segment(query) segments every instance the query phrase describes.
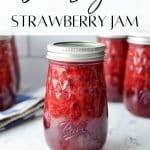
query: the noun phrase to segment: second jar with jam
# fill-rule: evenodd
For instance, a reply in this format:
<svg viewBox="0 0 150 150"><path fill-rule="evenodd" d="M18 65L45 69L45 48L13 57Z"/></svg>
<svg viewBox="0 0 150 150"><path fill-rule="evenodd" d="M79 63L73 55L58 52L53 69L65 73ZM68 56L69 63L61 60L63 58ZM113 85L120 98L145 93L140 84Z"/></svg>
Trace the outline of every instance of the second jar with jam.
<svg viewBox="0 0 150 150"><path fill-rule="evenodd" d="M106 59L104 62L104 67L106 83L107 91L107 95L108 101L115 102L121 102L123 99L123 86L125 69L125 65L127 53L128 46L125 35L109 34L103 34L98 37L98 42L104 43L106 46L105 53L106 51Z"/></svg>
<svg viewBox="0 0 150 150"><path fill-rule="evenodd" d="M16 87L16 82L15 69L14 65L12 49L11 44L11 37L9 36L0 36L0 111L2 111L10 107L15 103Z"/></svg>
<svg viewBox="0 0 150 150"><path fill-rule="evenodd" d="M128 39L129 45L129 49L126 66L126 71L124 89L124 101L128 110L134 114L140 116L146 117L150 117L150 35L145 34L141 33L135 33L137 34L130 35Z"/></svg>
<svg viewBox="0 0 150 150"><path fill-rule="evenodd" d="M82 42L64 42L62 43L56 43L52 46L48 46L48 52L47 57L49 60L49 65L47 81L46 95L44 109L44 122L45 134L47 142L51 150L99 150L104 144L106 139L107 131L107 120L108 116L107 111L107 103L105 82L103 69L104 51L104 45L96 43Z"/></svg>

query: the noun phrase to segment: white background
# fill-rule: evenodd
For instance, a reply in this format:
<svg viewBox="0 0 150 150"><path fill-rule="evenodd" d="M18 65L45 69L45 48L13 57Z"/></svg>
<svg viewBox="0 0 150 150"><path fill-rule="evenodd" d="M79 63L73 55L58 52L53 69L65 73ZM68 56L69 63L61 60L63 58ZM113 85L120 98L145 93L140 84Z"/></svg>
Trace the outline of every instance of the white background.
<svg viewBox="0 0 150 150"><path fill-rule="evenodd" d="M87 15L87 10L90 5L94 0L78 0L78 2L72 4L67 0L31 0L27 3L23 5L22 0L1 0L2 2L0 6L0 30L2 33L2 27L7 27L11 26L11 19L10 19L12 15L33 15L38 16L43 15L45 16L50 15L54 15L61 16L66 14L67 15ZM117 17L118 15L123 16L128 16L132 18L133 17L137 15L139 19L139 28L149 30L150 24L150 16L149 12L150 8L150 1L148 0L103 0L101 5L94 15L107 16L112 16ZM80 28L57 28L59 27L51 28L53 27L45 28L41 27L39 28L17 28L15 31L16 34L28 34L32 35L33 33L36 34L46 34L50 35L71 34L76 35L80 34L84 35L91 34L95 35L99 33L102 29L103 28L84 28L86 27ZM129 28L129 27L120 29L125 30ZM107 27L103 29L108 29ZM7 30L7 28L5 32L9 31ZM117 30L120 27L118 26ZM109 22L108 20L106 23Z"/></svg>

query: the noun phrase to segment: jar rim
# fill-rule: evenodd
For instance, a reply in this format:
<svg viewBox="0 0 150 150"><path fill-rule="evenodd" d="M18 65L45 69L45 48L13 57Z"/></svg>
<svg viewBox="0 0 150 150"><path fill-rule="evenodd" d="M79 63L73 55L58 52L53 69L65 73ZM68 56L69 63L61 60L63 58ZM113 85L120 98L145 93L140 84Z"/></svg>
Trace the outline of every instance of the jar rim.
<svg viewBox="0 0 150 150"><path fill-rule="evenodd" d="M135 32L129 33L128 40L127 38L128 43L137 44L143 45L142 44L146 45L150 45L150 32L146 32L142 31L144 32L140 31L142 32Z"/></svg>
<svg viewBox="0 0 150 150"><path fill-rule="evenodd" d="M102 33L98 34L98 37L109 39L126 39L127 37L127 33L123 31L104 31L106 32L102 31L100 32Z"/></svg>
<svg viewBox="0 0 150 150"><path fill-rule="evenodd" d="M68 62L86 62L93 61L104 60L104 51L105 45L101 43L94 42L82 41L70 41L68 42L61 42L53 43L52 45L48 45L47 48L48 52L47 53L47 58L52 60Z"/></svg>

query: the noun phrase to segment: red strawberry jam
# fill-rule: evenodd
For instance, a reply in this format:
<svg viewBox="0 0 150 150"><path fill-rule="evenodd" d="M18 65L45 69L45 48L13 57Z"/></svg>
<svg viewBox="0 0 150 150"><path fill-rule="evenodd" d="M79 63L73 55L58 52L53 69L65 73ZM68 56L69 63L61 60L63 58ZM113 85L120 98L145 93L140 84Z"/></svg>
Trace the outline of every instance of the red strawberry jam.
<svg viewBox="0 0 150 150"><path fill-rule="evenodd" d="M19 90L20 84L20 70L19 61L17 49L16 44L15 38L13 35L11 39L12 54L15 70L16 81L16 85L17 91Z"/></svg>
<svg viewBox="0 0 150 150"><path fill-rule="evenodd" d="M124 100L127 107L129 111L136 115L146 117L150 117L150 36L149 38L129 37L128 42L129 40L129 51L127 59L126 70L125 82L124 87Z"/></svg>
<svg viewBox="0 0 150 150"><path fill-rule="evenodd" d="M107 95L108 101L117 102L119 102L123 100L123 86L125 69L125 65L127 53L127 47L128 45L126 41L126 37L124 36L115 36L109 37L109 36L107 37L98 37L98 41L105 44L106 46L105 53L106 51L106 58L107 58L104 62L104 67L106 83L107 91Z"/></svg>
<svg viewBox="0 0 150 150"><path fill-rule="evenodd" d="M2 111L12 106L15 102L15 97L16 93L15 86L15 79L14 68L14 64L12 58L12 54L10 41L10 37L5 37L7 36L2 37L1 35L0 40L0 111Z"/></svg>
<svg viewBox="0 0 150 150"><path fill-rule="evenodd" d="M103 63L102 56L104 57L100 51L100 50L105 48L100 45L97 49L90 44L85 42L81 43L74 42L72 43L66 42L59 45L58 43L48 50L56 49L56 57L53 57L53 53L48 51L49 65L46 94L44 110L44 122L45 134L47 142L49 146L52 150L99 150L104 144L106 139L107 129L107 120L108 116L107 111L106 90L103 69ZM93 49L96 50L95 54L91 54ZM72 53L72 56L66 55ZM87 55L91 57L87 57L86 53L90 53ZM65 63L62 59L66 59ZM60 48L63 51L59 51ZM58 55L57 51L60 52ZM96 45L98 44L93 44L94 46ZM63 61L58 61L61 59ZM75 62L70 62L71 60Z"/></svg>

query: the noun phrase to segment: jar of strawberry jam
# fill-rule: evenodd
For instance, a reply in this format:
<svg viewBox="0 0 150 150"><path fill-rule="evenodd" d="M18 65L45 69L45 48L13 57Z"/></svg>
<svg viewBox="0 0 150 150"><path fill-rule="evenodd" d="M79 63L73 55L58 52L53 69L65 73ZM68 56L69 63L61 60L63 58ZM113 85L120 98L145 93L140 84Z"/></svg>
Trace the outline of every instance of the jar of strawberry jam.
<svg viewBox="0 0 150 150"><path fill-rule="evenodd" d="M44 122L45 134L47 142L51 150L99 150L104 144L106 139L107 131L107 121L108 117L107 108L107 103L105 82L103 70L104 50L104 45L95 43L83 42L63 42L61 43L56 43L52 46L48 46L48 52L47 57L49 60L49 65L47 82L46 95L44 109Z"/></svg>
<svg viewBox="0 0 150 150"><path fill-rule="evenodd" d="M142 34L139 33L139 34L129 36L128 40L129 44L129 50L127 58L126 69L125 81L124 86L124 101L128 110L134 114L140 116L146 117L150 117L150 35L146 35Z"/></svg>
<svg viewBox="0 0 150 150"><path fill-rule="evenodd" d="M106 51L106 58L107 58L104 62L104 69L106 82L107 94L108 101L115 102L121 102L123 99L123 86L125 69L125 65L127 53L128 45L126 40L126 36L124 35L111 34L105 35L105 34L98 37L98 42L104 43L106 46L105 53Z"/></svg>
<svg viewBox="0 0 150 150"><path fill-rule="evenodd" d="M15 102L16 89L15 84L16 86L15 74L14 69L14 65L13 61L12 56L11 42L10 41L11 37L7 36L0 36L0 111L2 111L12 106Z"/></svg>

